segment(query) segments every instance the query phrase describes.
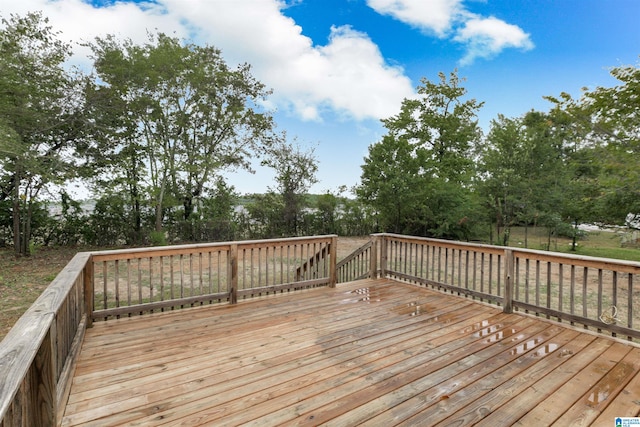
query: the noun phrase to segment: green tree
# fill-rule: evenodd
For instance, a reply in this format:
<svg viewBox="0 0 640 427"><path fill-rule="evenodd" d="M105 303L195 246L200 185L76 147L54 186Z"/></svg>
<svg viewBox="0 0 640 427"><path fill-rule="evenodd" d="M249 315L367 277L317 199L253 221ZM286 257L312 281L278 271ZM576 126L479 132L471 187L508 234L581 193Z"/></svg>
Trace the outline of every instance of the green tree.
<svg viewBox="0 0 640 427"><path fill-rule="evenodd" d="M379 216L379 225L383 230L413 234L449 237L464 235L463 218L471 218L459 209L448 210L438 205L443 202L451 203L455 206L469 208L470 183L474 174L473 152L481 137L476 115L482 104L473 99L465 99L467 92L461 85L461 80L454 71L448 77L443 73L439 73L439 83L434 83L422 78L422 86L417 87L419 98L404 100L399 114L382 121L388 132L381 141L369 147L369 152L362 167L361 182L355 191L359 198L373 208Z"/></svg>
<svg viewBox="0 0 640 427"><path fill-rule="evenodd" d="M147 190L153 201L156 231L161 231L167 206L182 204L182 219L187 221L221 170L239 168L250 169L250 160L254 153L265 149L272 141L272 120L270 115L262 111L258 105L269 93L262 84L251 76L249 65L245 64L233 69L226 65L219 50L210 46L200 46L190 43L182 44L179 40L160 33L141 46L133 44L130 40L119 42L112 36L97 39L93 46L96 71L106 101L102 105L116 109L109 146L129 167L122 170L136 171L136 175L123 173L129 183L144 179L148 183ZM128 147L136 147L125 153L122 144L115 143L123 135ZM135 165L146 165L143 177ZM188 232L183 238L192 239L194 233ZM113 118L112 113L106 113L100 117Z"/></svg>
<svg viewBox="0 0 640 427"><path fill-rule="evenodd" d="M638 111L638 100L640 96L640 68L636 66L622 66L611 69L611 74L619 81L618 85L609 88L599 87L592 90L584 89L580 98L575 99L566 93L561 93L559 97L547 97L554 105L552 113L566 127L567 143L575 158L577 171L582 179L582 183L585 187L578 197L587 197L590 205L594 207L587 219L604 222L622 224L628 212L640 212L640 115Z"/></svg>
<svg viewBox="0 0 640 427"><path fill-rule="evenodd" d="M296 143L290 143L286 141L286 133L268 150L266 158L262 161L262 165L272 168L276 174L275 178L276 184L275 188L270 189L271 192L280 195L282 202L282 210L281 214L282 222L281 234L285 236L298 236L299 224L304 206L304 199L307 192L312 185L317 182L317 161L313 149L304 150Z"/></svg>
<svg viewBox="0 0 640 427"><path fill-rule="evenodd" d="M32 220L39 198L50 184L63 184L77 173L77 165L74 159L75 148L82 138L84 99L81 94L82 76L67 69L64 64L71 54L71 46L61 41L40 13L31 13L23 17L13 15L8 19L1 19L4 27L0 32L0 162L0 176L1 198L12 201L12 228L14 249L17 254L27 254L33 231Z"/></svg>

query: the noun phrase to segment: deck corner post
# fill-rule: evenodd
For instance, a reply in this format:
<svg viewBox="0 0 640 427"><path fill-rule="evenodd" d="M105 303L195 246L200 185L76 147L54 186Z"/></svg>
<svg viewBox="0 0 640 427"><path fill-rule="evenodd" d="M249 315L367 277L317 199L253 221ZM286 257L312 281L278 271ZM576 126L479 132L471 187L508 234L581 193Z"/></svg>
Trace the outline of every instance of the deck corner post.
<svg viewBox="0 0 640 427"><path fill-rule="evenodd" d="M383 233L378 235L380 243L380 277L384 278L386 277L387 263L387 242L388 242L386 234Z"/></svg>
<svg viewBox="0 0 640 427"><path fill-rule="evenodd" d="M231 244L229 252L229 302L232 304L237 304L238 296L238 261L237 257L238 249L238 244Z"/></svg>
<svg viewBox="0 0 640 427"><path fill-rule="evenodd" d="M329 251L330 261L330 267L329 271L330 277L329 287L334 288L336 287L337 281L337 235L332 235L331 239Z"/></svg>
<svg viewBox="0 0 640 427"><path fill-rule="evenodd" d="M374 234L370 235L371 242L370 265L369 278L373 279L377 278L378 262L378 246L380 239L378 235Z"/></svg>
<svg viewBox="0 0 640 427"><path fill-rule="evenodd" d="M509 314L513 313L513 302L514 270L514 255L512 249L505 249L504 258L505 256L504 266L505 264L504 277L504 297L503 312Z"/></svg>
<svg viewBox="0 0 640 427"><path fill-rule="evenodd" d="M87 260L84 268L83 277L84 306L87 321L86 326L88 328L92 327L93 323L94 299L94 266L93 257L94 256L90 255Z"/></svg>

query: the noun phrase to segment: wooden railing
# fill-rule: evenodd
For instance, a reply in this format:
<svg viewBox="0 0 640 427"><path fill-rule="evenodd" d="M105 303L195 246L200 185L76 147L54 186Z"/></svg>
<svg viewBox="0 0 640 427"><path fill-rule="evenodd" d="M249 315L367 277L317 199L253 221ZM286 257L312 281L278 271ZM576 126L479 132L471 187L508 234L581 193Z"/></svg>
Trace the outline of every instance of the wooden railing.
<svg viewBox="0 0 640 427"><path fill-rule="evenodd" d="M640 340L640 313L637 308L640 297L636 283L640 270L639 262L576 256L547 252L388 234L371 235L371 241L337 263L337 236L326 236L121 250L77 254L15 325L0 344L0 426L56 426L65 405L76 356L83 340L85 329L95 321L218 302L235 303L240 299L355 280L367 277L386 277L434 288L502 306L504 311L520 310L636 341Z"/></svg>
<svg viewBox="0 0 640 427"><path fill-rule="evenodd" d="M92 254L94 268L93 279L94 288L88 291L88 295L94 295L92 310L94 320L133 315L197 305L224 302L236 303L238 299L316 286L335 285L336 236L295 238L178 246L98 252Z"/></svg>
<svg viewBox="0 0 640 427"><path fill-rule="evenodd" d="M0 427L17 426L56 426L62 418L77 354L82 343L86 327L90 327L93 321L220 302L236 303L239 299L318 286L336 286L336 236L315 237L131 249L77 254L36 301L18 321L0 344Z"/></svg>
<svg viewBox="0 0 640 427"><path fill-rule="evenodd" d="M336 268L337 272L337 281L340 283L375 277L377 268L376 266L377 260L377 243L372 239L343 259L339 261Z"/></svg>
<svg viewBox="0 0 640 427"><path fill-rule="evenodd" d="M68 393L76 355L81 345L88 318L84 303L84 290L88 280L87 268L90 263L90 253L78 253L58 275L44 292L16 323L0 344L0 426L54 426L61 417L58 411L64 407Z"/></svg>
<svg viewBox="0 0 640 427"><path fill-rule="evenodd" d="M352 261L371 265L370 278L379 275L435 288L502 306L505 312L517 310L566 322L635 341L640 341L640 289L636 283L640 274L640 262L580 256L533 250L476 244L388 234L372 235L372 245L379 254L378 258L370 261ZM341 271L355 268L347 263L340 266L338 277Z"/></svg>

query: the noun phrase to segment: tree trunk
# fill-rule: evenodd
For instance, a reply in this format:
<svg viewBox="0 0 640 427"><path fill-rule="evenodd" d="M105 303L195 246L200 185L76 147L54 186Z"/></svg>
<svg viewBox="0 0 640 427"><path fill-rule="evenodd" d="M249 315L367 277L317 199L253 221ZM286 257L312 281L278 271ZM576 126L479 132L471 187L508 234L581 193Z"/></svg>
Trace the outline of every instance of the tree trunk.
<svg viewBox="0 0 640 427"><path fill-rule="evenodd" d="M22 253L21 233L20 220L20 204L19 193L13 199L13 207L12 211L13 221L13 232L14 248L16 255L21 255ZM19 190L15 192L20 193Z"/></svg>
<svg viewBox="0 0 640 427"><path fill-rule="evenodd" d="M13 204L12 208L13 224L13 232L14 248L16 255L20 255L24 254L22 240L21 218L20 195L20 190L19 169L17 166L17 170L12 179L13 191Z"/></svg>

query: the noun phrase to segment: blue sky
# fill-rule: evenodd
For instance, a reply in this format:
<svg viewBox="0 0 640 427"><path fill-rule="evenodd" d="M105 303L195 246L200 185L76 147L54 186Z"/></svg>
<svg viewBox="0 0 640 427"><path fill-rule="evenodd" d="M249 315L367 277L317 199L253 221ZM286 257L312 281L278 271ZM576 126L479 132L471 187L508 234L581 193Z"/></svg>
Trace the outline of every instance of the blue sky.
<svg viewBox="0 0 640 427"><path fill-rule="evenodd" d="M254 75L274 91L267 107L273 109L277 124L304 147L314 147L319 164L318 183L311 190L315 192L334 191L341 185L351 187L359 182L360 168L369 145L379 140L385 132L379 120L397 113L403 98L412 96L422 77L436 82L438 73L458 70L470 97L485 102L478 119L485 132L498 113L514 118L532 109L546 111L550 104L542 98L565 91L579 97L581 87L612 86L616 83L609 75L609 67L640 64L640 0L176 0L156 0L152 2L97 0L3 0L0 11L3 16L41 9L65 40L80 41L109 33L143 42L147 30L156 30L221 48L228 64L251 63ZM272 172L258 168L256 175L240 172L226 175L239 192L261 192L274 185ZM87 52L78 47L73 62L88 67Z"/></svg>

